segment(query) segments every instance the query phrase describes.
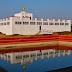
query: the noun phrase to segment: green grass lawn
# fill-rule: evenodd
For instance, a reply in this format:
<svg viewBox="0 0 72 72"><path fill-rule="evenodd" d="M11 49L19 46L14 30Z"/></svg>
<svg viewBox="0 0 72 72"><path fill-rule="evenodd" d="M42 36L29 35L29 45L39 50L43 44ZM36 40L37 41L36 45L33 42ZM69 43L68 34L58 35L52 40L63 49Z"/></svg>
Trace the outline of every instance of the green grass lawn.
<svg viewBox="0 0 72 72"><path fill-rule="evenodd" d="M72 36L72 34L66 34L63 36Z"/></svg>
<svg viewBox="0 0 72 72"><path fill-rule="evenodd" d="M51 36L49 35L15 35L17 36L9 35L0 35L0 38L20 38L29 37L40 36Z"/></svg>
<svg viewBox="0 0 72 72"><path fill-rule="evenodd" d="M24 35L20 36L19 34L19 36L15 36L7 35L0 35L0 38L18 38L29 37L34 36L32 35Z"/></svg>
<svg viewBox="0 0 72 72"><path fill-rule="evenodd" d="M21 35L23 36L19 35L17 36L5 35L0 35L0 38L21 38L28 37L39 36L44 36L42 35ZM72 36L72 34L65 34L62 36ZM49 36L48 34L47 36Z"/></svg>

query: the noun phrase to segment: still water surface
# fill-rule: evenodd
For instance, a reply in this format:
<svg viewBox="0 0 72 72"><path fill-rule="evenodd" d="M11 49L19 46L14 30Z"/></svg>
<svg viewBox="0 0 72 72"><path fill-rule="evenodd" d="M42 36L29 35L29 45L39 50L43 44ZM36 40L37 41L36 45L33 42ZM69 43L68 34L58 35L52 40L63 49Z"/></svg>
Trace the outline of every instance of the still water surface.
<svg viewBox="0 0 72 72"><path fill-rule="evenodd" d="M54 70L67 67L72 66L72 51L68 50L59 50L51 49L47 49L45 50L37 50L33 51L19 52L13 52L15 53L11 52L11 53L0 54L0 66L9 72L42 72Z"/></svg>

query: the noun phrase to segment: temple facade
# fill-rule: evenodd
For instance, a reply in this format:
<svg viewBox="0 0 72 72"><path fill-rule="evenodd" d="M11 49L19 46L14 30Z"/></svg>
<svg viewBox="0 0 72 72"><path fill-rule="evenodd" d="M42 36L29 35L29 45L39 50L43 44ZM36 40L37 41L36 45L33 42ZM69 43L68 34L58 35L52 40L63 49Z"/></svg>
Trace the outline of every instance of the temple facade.
<svg viewBox="0 0 72 72"><path fill-rule="evenodd" d="M67 20L63 19L62 22L59 18L56 22L55 18L51 18L53 19L51 21L48 17L46 21L42 20L44 19L42 17L41 20L37 20L37 18L36 16L34 21L33 16L33 15L34 14L25 12L24 5L23 6L22 12L14 14L14 16L9 15L11 16L8 18L8 17L1 19L0 20L0 32L7 35L19 34L22 35L30 35L45 34L52 34L54 32L58 32L69 31L70 33L71 29L71 20L69 19Z"/></svg>

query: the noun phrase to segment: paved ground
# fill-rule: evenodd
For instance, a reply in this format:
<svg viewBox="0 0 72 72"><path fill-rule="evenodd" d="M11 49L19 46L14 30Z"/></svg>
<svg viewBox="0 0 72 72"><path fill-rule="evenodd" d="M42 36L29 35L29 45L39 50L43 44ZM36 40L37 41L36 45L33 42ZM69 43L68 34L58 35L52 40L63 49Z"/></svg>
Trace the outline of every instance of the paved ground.
<svg viewBox="0 0 72 72"><path fill-rule="evenodd" d="M40 42L32 43L28 43L16 44L10 44L4 45L0 45L0 50L3 49L12 49L15 48L13 49L20 48L30 48L34 47L32 48L36 47L40 47L49 46L53 46L57 45L57 41L51 41L49 42Z"/></svg>
<svg viewBox="0 0 72 72"><path fill-rule="evenodd" d="M7 71L1 67L0 68L0 72L9 72Z"/></svg>
<svg viewBox="0 0 72 72"><path fill-rule="evenodd" d="M59 45L66 46L72 47L72 42L71 42L59 41Z"/></svg>
<svg viewBox="0 0 72 72"><path fill-rule="evenodd" d="M8 49L12 49L25 48L31 48L40 47L53 46L64 46L71 47L72 49L72 42L68 42L60 41L51 41L47 42L40 42L28 43L22 43L18 44L20 43L16 44L8 44L0 45L0 50Z"/></svg>
<svg viewBox="0 0 72 72"><path fill-rule="evenodd" d="M49 72L72 72L72 66L70 67L64 68L56 70L50 71L46 71Z"/></svg>

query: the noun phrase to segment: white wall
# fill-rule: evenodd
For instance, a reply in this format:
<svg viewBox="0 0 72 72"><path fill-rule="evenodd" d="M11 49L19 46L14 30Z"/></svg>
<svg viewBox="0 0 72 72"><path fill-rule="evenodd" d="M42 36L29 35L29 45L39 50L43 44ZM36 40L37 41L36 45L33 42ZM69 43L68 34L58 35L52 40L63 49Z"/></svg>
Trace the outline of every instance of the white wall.
<svg viewBox="0 0 72 72"><path fill-rule="evenodd" d="M12 34L16 34L27 35L34 35L38 33L40 31L39 28L41 26L41 29L47 31L58 32L67 31L71 31L71 20L63 21L59 21L51 20L43 21L43 19L40 20L42 21L38 21L36 17L35 20L30 20L30 18L23 18L21 21L21 19L16 17L12 17ZM23 25L23 22L29 22L29 24L27 25ZM36 24L34 25L30 25L30 22L35 22ZM14 23L16 22L22 22L21 26L20 23L19 25ZM43 25L43 22L48 22L48 25ZM37 24L37 22L42 22L42 25L38 25ZM50 22L54 23L54 25L49 25ZM55 23L59 23L59 25L55 25ZM60 25L60 23L64 23L64 25ZM65 25L65 23L69 23L69 25Z"/></svg>
<svg viewBox="0 0 72 72"><path fill-rule="evenodd" d="M6 20L4 19L1 21L0 22L0 32L4 33L2 34L11 35L12 33L12 23L11 18ZM10 22L9 26L8 24L7 26L7 22ZM4 24L5 22L6 24L5 26ZM3 23L3 24L2 26L1 23Z"/></svg>
<svg viewBox="0 0 72 72"><path fill-rule="evenodd" d="M30 25L30 18L25 18L22 20L18 19L14 17L12 19L12 34L16 34L27 35L33 35L39 32L39 26L35 25ZM19 23L19 25L17 24L16 26L15 22L17 21L18 22L22 22L21 26ZM23 25L23 22L29 22L29 24L27 25ZM31 22L32 22L32 21L31 20Z"/></svg>
<svg viewBox="0 0 72 72"><path fill-rule="evenodd" d="M19 17L31 17L32 20L33 18L33 14L31 13L27 13L24 11L22 11L22 12L14 14L14 16Z"/></svg>

